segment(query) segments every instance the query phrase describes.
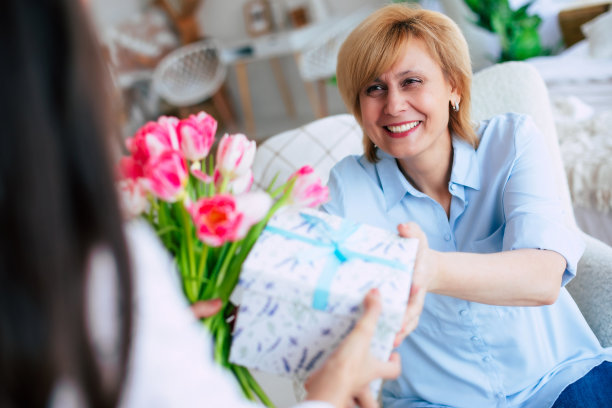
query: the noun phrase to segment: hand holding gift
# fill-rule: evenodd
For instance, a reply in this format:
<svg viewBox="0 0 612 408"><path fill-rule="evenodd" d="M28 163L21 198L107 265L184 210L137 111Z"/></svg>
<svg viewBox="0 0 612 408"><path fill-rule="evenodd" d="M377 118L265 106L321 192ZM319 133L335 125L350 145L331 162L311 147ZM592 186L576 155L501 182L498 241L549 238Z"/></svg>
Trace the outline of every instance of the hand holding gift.
<svg viewBox="0 0 612 408"><path fill-rule="evenodd" d="M368 386L371 381L379 378L386 379L396 378L401 373L401 365L398 353L392 353L387 363L377 359L370 353L370 343L375 331L382 307L378 290L374 289L369 292L364 301L364 314L352 331L328 359L322 367L310 376L305 385L308 392L306 400L319 400L332 401L337 406L348 406L352 399L362 407L375 407L377 404Z"/></svg>
<svg viewBox="0 0 612 408"><path fill-rule="evenodd" d="M426 236L419 226L413 222L397 225L398 232L401 237L418 239L419 243L414 266L414 271L408 304L405 311L400 331L398 332L394 341L394 347L398 347L405 337L417 327L423 308L426 294L431 288L436 278L437 264L436 266L437 258L432 253L428 245L428 241Z"/></svg>

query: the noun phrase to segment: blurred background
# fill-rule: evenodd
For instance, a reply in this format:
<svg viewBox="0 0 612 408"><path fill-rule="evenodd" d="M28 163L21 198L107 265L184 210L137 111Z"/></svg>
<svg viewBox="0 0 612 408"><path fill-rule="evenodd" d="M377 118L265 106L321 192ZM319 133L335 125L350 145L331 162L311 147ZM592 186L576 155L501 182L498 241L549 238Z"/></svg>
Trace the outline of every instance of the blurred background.
<svg viewBox="0 0 612 408"><path fill-rule="evenodd" d="M346 112L333 81L337 48L348 32L373 9L388 2L377 0L91 0L94 20L125 103L122 120L128 135L145 121L166 112L182 115L204 108L220 120L223 127L234 132L240 131L257 140L262 140L274 134L326 115ZM583 37L579 25L609 9L609 2L565 0L507 1L420 0L420 6L446 13L460 25L470 44L475 71L502 60L558 55ZM162 60L185 45L208 42L192 55L165 62L165 73L159 71ZM491 21L502 20L504 32L491 32ZM509 44L502 51L502 43Z"/></svg>

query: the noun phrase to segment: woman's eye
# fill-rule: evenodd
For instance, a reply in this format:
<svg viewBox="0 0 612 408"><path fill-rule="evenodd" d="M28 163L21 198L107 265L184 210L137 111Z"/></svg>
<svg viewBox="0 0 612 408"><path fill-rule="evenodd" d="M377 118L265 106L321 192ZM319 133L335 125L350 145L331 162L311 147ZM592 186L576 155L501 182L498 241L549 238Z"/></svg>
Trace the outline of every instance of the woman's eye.
<svg viewBox="0 0 612 408"><path fill-rule="evenodd" d="M366 88L366 95L376 95L384 91L384 87L382 85L378 84L374 84Z"/></svg>
<svg viewBox="0 0 612 408"><path fill-rule="evenodd" d="M422 83L422 81L420 79L416 78L406 78L402 83L403 86L408 86Z"/></svg>

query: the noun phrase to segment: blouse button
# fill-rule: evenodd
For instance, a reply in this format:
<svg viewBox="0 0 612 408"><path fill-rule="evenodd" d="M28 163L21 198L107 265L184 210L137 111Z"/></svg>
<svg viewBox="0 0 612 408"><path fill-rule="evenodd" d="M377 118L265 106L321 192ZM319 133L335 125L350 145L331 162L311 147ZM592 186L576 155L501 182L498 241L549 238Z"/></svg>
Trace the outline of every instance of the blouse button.
<svg viewBox="0 0 612 408"><path fill-rule="evenodd" d="M475 336L471 337L471 340L474 342L478 342L480 340L479 337Z"/></svg>
<svg viewBox="0 0 612 408"><path fill-rule="evenodd" d="M447 241L449 241L451 238L450 234L448 233L444 235L444 239Z"/></svg>
<svg viewBox="0 0 612 408"><path fill-rule="evenodd" d="M460 316L466 316L468 313L469 312L465 309L463 309L459 311Z"/></svg>
<svg viewBox="0 0 612 408"><path fill-rule="evenodd" d="M483 359L484 362L487 363L491 361L491 357L489 356L485 356Z"/></svg>

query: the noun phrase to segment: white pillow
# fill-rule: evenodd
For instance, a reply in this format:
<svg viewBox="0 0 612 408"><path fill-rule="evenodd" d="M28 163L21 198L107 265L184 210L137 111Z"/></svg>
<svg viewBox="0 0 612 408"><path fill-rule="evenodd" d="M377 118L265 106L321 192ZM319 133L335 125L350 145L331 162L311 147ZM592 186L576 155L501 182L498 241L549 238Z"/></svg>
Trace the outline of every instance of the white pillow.
<svg viewBox="0 0 612 408"><path fill-rule="evenodd" d="M612 58L612 10L609 11L582 25L581 29L588 41L589 45L589 54L594 58Z"/></svg>

